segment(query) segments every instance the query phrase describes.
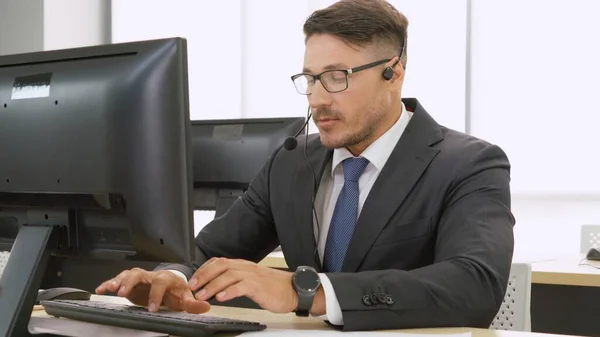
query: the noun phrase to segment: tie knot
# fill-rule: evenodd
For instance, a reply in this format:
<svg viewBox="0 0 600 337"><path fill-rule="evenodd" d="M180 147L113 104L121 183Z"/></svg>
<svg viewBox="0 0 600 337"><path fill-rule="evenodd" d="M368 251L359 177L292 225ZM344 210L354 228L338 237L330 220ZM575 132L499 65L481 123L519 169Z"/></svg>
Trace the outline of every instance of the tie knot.
<svg viewBox="0 0 600 337"><path fill-rule="evenodd" d="M342 162L343 166L344 179L347 181L358 181L358 180L362 174L369 162L367 158L359 157L357 158L347 158Z"/></svg>

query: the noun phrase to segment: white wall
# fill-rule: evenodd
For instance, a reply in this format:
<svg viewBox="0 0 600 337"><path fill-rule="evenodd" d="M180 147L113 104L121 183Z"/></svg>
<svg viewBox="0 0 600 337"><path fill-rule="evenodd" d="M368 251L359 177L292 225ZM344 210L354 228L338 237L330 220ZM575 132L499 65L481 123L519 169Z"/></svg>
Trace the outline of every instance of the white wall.
<svg viewBox="0 0 600 337"><path fill-rule="evenodd" d="M0 55L5 55L30 52L42 50L43 46L43 8L41 0L36 1L34 0L27 1L17 0L0 0Z"/></svg>
<svg viewBox="0 0 600 337"><path fill-rule="evenodd" d="M521 260L537 260L578 254L580 243L580 226L586 224L600 224L600 196L596 195L520 195L513 195L513 205L512 209L517 219L517 224L515 228L515 258Z"/></svg>
<svg viewBox="0 0 600 337"><path fill-rule="evenodd" d="M600 69L600 46L598 42L600 2L595 0L552 0L491 0L473 2L472 110L472 132L498 143L509 153L515 166L513 172L513 189L519 193L600 193L600 180L598 173L599 156L590 155L596 151L597 138L594 134L600 121L600 108L598 104Z"/></svg>
<svg viewBox="0 0 600 337"><path fill-rule="evenodd" d="M498 144L506 151L512 164L513 207L517 220L517 251L519 255L527 254L536 255L539 250L578 253L580 226L584 224L600 224L600 184L597 128L600 123L600 106L597 99L600 92L600 46L598 42L600 2L595 0L527 0L487 0L472 2L472 82L471 103L472 107L471 130L473 134Z"/></svg>
<svg viewBox="0 0 600 337"><path fill-rule="evenodd" d="M191 119L215 119L240 117L241 105L243 52L241 46L242 23L241 0L200 1L196 0L112 0L112 39L114 43L172 37L183 37L188 39L188 55L190 102Z"/></svg>
<svg viewBox="0 0 600 337"><path fill-rule="evenodd" d="M110 42L110 0L31 0L26 1L18 0L0 0L0 55L77 47L104 44Z"/></svg>
<svg viewBox="0 0 600 337"><path fill-rule="evenodd" d="M289 76L302 72L302 65L304 54L304 38L302 30L302 26L306 18L312 11L307 1L300 1L262 0L260 1L245 2L243 44L243 65L244 65L242 94L244 102L240 116L249 117L305 116L307 107L306 97L297 93ZM315 133L317 128L312 128Z"/></svg>
<svg viewBox="0 0 600 337"><path fill-rule="evenodd" d="M109 0L43 0L44 8L43 16L44 28L43 34L44 42L44 50L49 50L70 48L104 44L110 42L110 11Z"/></svg>
<svg viewBox="0 0 600 337"><path fill-rule="evenodd" d="M465 130L466 37L467 19L467 0L392 0L388 1L406 15L409 21L408 38L408 63L403 96L408 97L417 97L432 116L441 124L461 131Z"/></svg>

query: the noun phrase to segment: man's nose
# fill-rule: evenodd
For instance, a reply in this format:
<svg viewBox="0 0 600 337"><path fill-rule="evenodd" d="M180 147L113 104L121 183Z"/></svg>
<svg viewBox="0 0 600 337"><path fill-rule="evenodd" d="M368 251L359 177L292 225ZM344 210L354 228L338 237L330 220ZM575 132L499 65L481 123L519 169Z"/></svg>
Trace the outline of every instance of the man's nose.
<svg viewBox="0 0 600 337"><path fill-rule="evenodd" d="M313 110L321 106L329 106L331 103L331 95L323 86L320 80L319 80L312 86L312 90L310 95L308 95L309 104Z"/></svg>

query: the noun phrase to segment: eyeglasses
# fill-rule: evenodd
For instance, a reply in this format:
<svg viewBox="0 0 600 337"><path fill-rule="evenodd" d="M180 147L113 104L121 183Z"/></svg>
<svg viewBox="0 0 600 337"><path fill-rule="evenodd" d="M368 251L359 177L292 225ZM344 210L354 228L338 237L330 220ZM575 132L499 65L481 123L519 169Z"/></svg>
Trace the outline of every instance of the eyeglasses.
<svg viewBox="0 0 600 337"><path fill-rule="evenodd" d="M364 70L372 68L376 66L390 61L390 59L385 59L360 66L344 70L328 70L316 75L306 73L302 73L291 76L291 78L298 93L304 95L308 95L312 94L312 89L318 79L327 92L334 93L343 91L348 88L348 75Z"/></svg>

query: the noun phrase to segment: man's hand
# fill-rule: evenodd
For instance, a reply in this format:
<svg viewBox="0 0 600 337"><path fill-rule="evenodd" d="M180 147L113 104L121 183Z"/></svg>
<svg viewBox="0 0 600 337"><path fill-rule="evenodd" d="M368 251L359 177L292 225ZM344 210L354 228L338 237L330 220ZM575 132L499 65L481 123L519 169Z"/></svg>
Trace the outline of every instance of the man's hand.
<svg viewBox="0 0 600 337"><path fill-rule="evenodd" d="M191 290L195 292L195 298L200 301L204 301L214 296L217 301L224 301L243 296L248 297L264 309L276 313L288 313L296 310L298 303L298 296L292 285L292 273L260 266L252 262L241 260L236 260L221 258L212 258L200 267L188 283Z"/></svg>
<svg viewBox="0 0 600 337"><path fill-rule="evenodd" d="M148 307L150 311L157 311L161 305L165 305L173 310L182 311L186 311L192 313L202 313L206 312L211 308L208 302L196 300L193 296L185 281L180 277L169 271L161 271L151 272L137 268L124 271L111 280L106 281L96 288L96 293L102 295L109 292L116 293L118 296L125 297L131 302L137 305Z"/></svg>

